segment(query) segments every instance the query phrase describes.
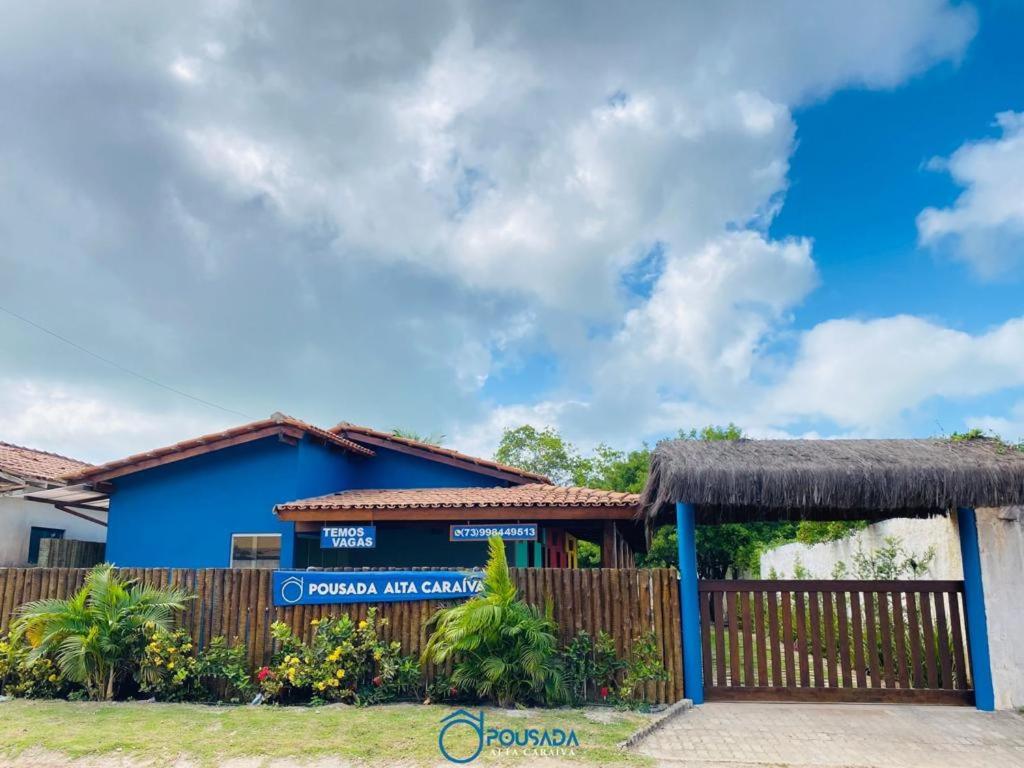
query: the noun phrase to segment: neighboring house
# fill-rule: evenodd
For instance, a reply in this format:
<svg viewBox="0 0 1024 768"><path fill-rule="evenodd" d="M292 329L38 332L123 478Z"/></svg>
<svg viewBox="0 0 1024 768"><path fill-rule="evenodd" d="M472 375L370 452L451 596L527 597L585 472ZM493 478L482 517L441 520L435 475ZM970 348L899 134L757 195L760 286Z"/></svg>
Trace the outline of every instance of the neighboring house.
<svg viewBox="0 0 1024 768"><path fill-rule="evenodd" d="M277 413L267 419L93 467L80 468L65 476L69 487L40 496L74 493L93 504L110 503L106 559L124 567L219 567L292 568L340 566L478 566L486 561L486 541L454 540L450 525L464 523L538 523L537 541L508 543L511 562L521 566L573 566L576 537L601 543L607 565L628 564L634 552L646 549L646 528L635 520L639 502L637 495L555 487L543 476L429 444L346 423L326 430ZM376 525L376 545L370 549L321 549L321 528Z"/></svg>
<svg viewBox="0 0 1024 768"><path fill-rule="evenodd" d="M32 565L37 562L40 541L45 538L63 538L87 541L102 542L106 540L106 513L100 509L84 511L64 504L40 503L27 499L27 495L63 488L62 475L90 468L90 464L55 454L6 443L0 441L0 566L19 566Z"/></svg>

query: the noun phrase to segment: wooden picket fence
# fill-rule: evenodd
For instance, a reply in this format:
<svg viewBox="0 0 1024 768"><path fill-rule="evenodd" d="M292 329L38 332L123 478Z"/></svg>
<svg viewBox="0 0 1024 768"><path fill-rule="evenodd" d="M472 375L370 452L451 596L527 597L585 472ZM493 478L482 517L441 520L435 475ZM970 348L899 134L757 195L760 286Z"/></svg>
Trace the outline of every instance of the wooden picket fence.
<svg viewBox="0 0 1024 768"><path fill-rule="evenodd" d="M963 584L959 581L736 581L701 581L700 600L705 691L709 700L754 700L896 702L939 704L969 704L974 703L963 604Z"/></svg>
<svg viewBox="0 0 1024 768"><path fill-rule="evenodd" d="M365 617L369 608L376 606L379 617L389 619L381 634L386 641L399 640L404 653L418 655L426 641L425 621L445 603L438 601L414 601L393 603L274 607L272 600L270 571L223 569L120 568L121 575L155 587L177 586L196 596L178 618L179 624L189 630L200 648L205 646L211 638L221 636L246 645L252 666L268 663L274 650L269 626L276 621L286 622L296 634L308 641L312 633L311 620L348 613L355 621ZM645 693L651 703L672 703L683 697L678 576L676 569L510 569L524 599L541 607L550 598L562 644L568 644L579 630L586 630L592 637L602 630L613 636L620 657L629 657L634 639L650 630L655 632L669 681L649 684ZM18 606L35 599L68 597L83 584L86 568L0 568L0 634L7 631Z"/></svg>

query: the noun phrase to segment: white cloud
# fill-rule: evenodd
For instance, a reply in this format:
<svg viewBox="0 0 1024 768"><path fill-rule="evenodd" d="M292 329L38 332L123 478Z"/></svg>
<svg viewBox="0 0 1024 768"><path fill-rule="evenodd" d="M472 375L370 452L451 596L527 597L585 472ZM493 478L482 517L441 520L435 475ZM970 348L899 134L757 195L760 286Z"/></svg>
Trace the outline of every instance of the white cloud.
<svg viewBox="0 0 1024 768"><path fill-rule="evenodd" d="M158 14L129 3L109 11L122 22L36 2L11 8L0 31L0 84L8 98L0 135L0 300L136 370L257 416L279 409L328 423L344 418L381 425L458 433L479 447L508 419L551 419L588 438L634 441L676 420L702 423L743 402L753 430L778 428L756 410L762 379L778 375L769 347L789 332L790 315L817 281L809 240L771 241L764 233L782 203L795 134L794 109L843 87L890 87L939 61L959 59L977 24L970 6L934 0L865 3L717 4L379 4L330 7L181 4ZM0 322L6 378L36 393L7 397L30 415L0 424L33 443L86 446L47 415L82 409L81 436L94 429L103 450L119 441L126 452L188 424L200 432L219 426L220 414L186 406L166 422L167 401L17 324ZM480 394L496 370L541 351L557 359L560 380L547 391L493 412ZM642 291L624 289L622 278L656 248L664 254Z"/></svg>
<svg viewBox="0 0 1024 768"><path fill-rule="evenodd" d="M694 253L671 256L649 302L629 312L609 354L609 370L628 371L630 377L682 386L712 400L751 379L760 349L790 311L816 286L817 277L809 240L773 242L754 232L746 231L724 235L711 241Z"/></svg>
<svg viewBox="0 0 1024 768"><path fill-rule="evenodd" d="M902 415L933 397L968 398L1024 385L1024 318L1015 318L982 334L973 335L910 316L898 316L867 321L839 320L822 323L802 336L796 359L777 389L772 392L767 401L776 418L827 418L842 426L883 432L894 427Z"/></svg>
<svg viewBox="0 0 1024 768"><path fill-rule="evenodd" d="M989 433L997 435L1005 440L1016 443L1024 442L1024 399L1015 403L1010 407L1005 415L990 415L971 416L965 419L965 423L971 427L978 427Z"/></svg>
<svg viewBox="0 0 1024 768"><path fill-rule="evenodd" d="M127 407L123 403L77 388L72 390L62 385L44 384L34 381L0 379L0 435L4 441L58 453L93 463L99 463L215 431L232 423L232 418L199 418L182 411L160 413Z"/></svg>
<svg viewBox="0 0 1024 768"><path fill-rule="evenodd" d="M947 160L932 160L932 169L948 171L956 183L965 189L951 206L944 208L925 208L917 219L920 242L930 246L948 247L953 256L969 263L981 276L992 277L1024 263L1024 134L1024 113L1002 112L996 116L996 125L1002 130L999 138L965 143Z"/></svg>

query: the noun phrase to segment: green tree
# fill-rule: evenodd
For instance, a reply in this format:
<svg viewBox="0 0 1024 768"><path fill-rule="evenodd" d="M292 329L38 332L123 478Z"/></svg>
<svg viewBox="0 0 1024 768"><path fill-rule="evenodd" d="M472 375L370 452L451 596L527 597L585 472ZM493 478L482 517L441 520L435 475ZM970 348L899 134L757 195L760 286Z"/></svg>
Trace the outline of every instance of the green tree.
<svg viewBox="0 0 1024 768"><path fill-rule="evenodd" d="M589 462L581 457L574 445L565 440L558 432L551 428L539 430L531 425L523 425L519 427L505 429L494 456L495 461L531 472L543 474L559 485L567 485L578 482L582 478L589 476Z"/></svg>
<svg viewBox="0 0 1024 768"><path fill-rule="evenodd" d="M484 575L482 592L467 601L438 612L428 621L427 628L433 630L422 653L422 661L440 664L455 659L452 683L458 688L492 700L505 707L537 701L554 702L563 700L566 694L557 650L558 640L550 600L543 614L537 607L520 600L508 568L504 544L498 536L489 540L489 558Z"/></svg>
<svg viewBox="0 0 1024 768"><path fill-rule="evenodd" d="M170 630L174 610L182 610L189 597L183 590L140 586L118 577L109 563L95 566L87 575L83 587L72 597L65 599L45 599L28 603L21 607L14 629L15 633L25 637L33 647L30 659L51 655L56 658L62 674L68 680L82 684L91 699L108 700L114 697L119 681L136 670L142 658L147 633L157 629Z"/></svg>
<svg viewBox="0 0 1024 768"><path fill-rule="evenodd" d="M599 444L586 469L586 475L579 477L578 485L627 493L639 493L643 490L649 471L651 450L645 445L640 449L626 452L616 450L604 444Z"/></svg>

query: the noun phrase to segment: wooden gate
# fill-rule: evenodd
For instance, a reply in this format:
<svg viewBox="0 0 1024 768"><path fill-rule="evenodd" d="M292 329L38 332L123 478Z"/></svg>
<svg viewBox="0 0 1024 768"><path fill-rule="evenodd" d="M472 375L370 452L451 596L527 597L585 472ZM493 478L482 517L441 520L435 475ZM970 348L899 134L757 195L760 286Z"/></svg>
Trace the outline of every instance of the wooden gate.
<svg viewBox="0 0 1024 768"><path fill-rule="evenodd" d="M705 695L708 700L747 700L881 702L968 704L974 703L963 612L963 583L958 581L853 581L796 580L742 581L702 581L699 586Z"/></svg>

